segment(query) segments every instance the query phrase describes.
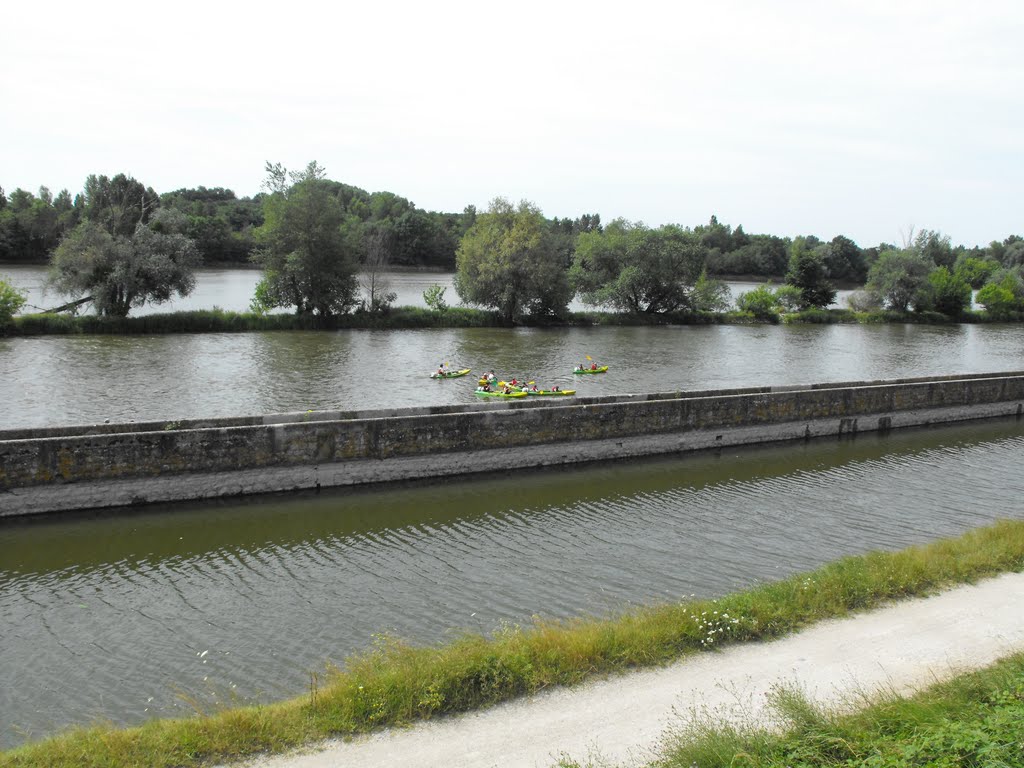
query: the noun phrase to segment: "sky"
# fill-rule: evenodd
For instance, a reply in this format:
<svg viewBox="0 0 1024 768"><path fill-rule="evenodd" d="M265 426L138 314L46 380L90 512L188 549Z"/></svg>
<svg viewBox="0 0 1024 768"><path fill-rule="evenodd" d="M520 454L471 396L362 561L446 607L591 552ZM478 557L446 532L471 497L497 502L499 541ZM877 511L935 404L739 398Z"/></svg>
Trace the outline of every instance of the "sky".
<svg viewBox="0 0 1024 768"><path fill-rule="evenodd" d="M81 191L87 174L128 174L161 193L185 187L228 187L241 197L259 193L268 160L296 170L316 159L329 177L371 191L391 191L428 210L484 209L495 196L534 202L549 217L599 216L695 227L712 217L753 234L848 236L863 246L902 242L921 228L941 231L955 244L980 245L1024 232L1024 56L1024 2L926 0L646 2L400 2L194 2L155 3L55 0L6 6L0 26L0 187Z"/></svg>

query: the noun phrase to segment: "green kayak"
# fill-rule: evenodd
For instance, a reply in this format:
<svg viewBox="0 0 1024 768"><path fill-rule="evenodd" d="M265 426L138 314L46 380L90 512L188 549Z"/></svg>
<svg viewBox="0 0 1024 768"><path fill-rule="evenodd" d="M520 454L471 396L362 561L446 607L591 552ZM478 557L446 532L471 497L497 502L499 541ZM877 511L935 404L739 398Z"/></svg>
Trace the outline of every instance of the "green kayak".
<svg viewBox="0 0 1024 768"><path fill-rule="evenodd" d="M471 369L460 369L462 370L449 371L442 373L435 372L430 374L430 378L437 379L441 379L456 378L464 376L470 373Z"/></svg>
<svg viewBox="0 0 1024 768"><path fill-rule="evenodd" d="M573 370L573 374L593 374L604 373L608 371L608 366L607 365L594 368L577 368Z"/></svg>
<svg viewBox="0 0 1024 768"><path fill-rule="evenodd" d="M526 397L528 393L521 391L515 391L508 393L493 391L485 391L478 388L475 392L476 396L487 397L510 398L519 398Z"/></svg>

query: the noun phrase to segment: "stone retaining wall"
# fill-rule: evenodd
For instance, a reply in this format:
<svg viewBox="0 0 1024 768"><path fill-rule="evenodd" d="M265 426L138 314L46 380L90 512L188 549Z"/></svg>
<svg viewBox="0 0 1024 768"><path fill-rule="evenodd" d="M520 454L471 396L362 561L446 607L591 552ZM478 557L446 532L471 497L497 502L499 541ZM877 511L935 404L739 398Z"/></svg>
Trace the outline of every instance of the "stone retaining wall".
<svg viewBox="0 0 1024 768"><path fill-rule="evenodd" d="M589 398L541 398L474 405L358 412L310 413L143 424L0 431L0 516L5 516L377 482L690 450L712 447L836 435L979 418L1021 415L1024 398L1024 372L906 380ZM508 462L508 449L517 449L514 462Z"/></svg>

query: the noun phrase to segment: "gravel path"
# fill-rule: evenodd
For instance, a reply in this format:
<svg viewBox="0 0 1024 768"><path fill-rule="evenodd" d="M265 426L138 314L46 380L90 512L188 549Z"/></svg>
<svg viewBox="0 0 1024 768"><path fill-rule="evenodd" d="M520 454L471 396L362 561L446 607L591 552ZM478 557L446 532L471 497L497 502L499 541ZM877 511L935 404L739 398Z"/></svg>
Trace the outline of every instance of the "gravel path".
<svg viewBox="0 0 1024 768"><path fill-rule="evenodd" d="M596 755L619 764L638 765L650 761L668 727L682 725L693 712L708 706L722 716L756 717L764 711L765 695L776 683L796 683L818 701L840 705L885 686L903 692L965 670L986 666L1012 651L1024 649L1024 574L1008 574L971 586L960 587L929 598L911 600L845 619L822 622L798 634L773 642L731 647L719 652L700 654L670 666L603 679L571 689L558 689L482 711L343 741L324 742L304 753L253 760L243 765L263 768L333 768L341 766L498 767L516 766L549 768L563 755L579 760Z"/></svg>

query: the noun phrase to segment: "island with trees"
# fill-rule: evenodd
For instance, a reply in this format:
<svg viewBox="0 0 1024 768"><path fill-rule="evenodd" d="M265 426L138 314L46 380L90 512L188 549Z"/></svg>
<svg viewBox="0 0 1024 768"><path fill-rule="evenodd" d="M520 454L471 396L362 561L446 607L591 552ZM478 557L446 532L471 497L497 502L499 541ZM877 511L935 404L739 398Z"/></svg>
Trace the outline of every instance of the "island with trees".
<svg viewBox="0 0 1024 768"><path fill-rule="evenodd" d="M534 203L495 198L484 212L468 205L461 213L430 212L391 192L370 192L329 179L324 168L314 161L298 172L267 162L263 190L253 198L239 198L229 189L199 187L160 194L128 175L89 175L80 194L0 190L0 264L49 264L49 286L68 298L62 313L91 307L91 314L21 314L25 297L0 275L0 333L33 333L234 330L277 328L400 327L539 324L747 322L950 322L1024 319L1024 238L1013 235L984 247L956 245L938 231L923 230L905 237L901 245L882 243L865 249L841 234L826 242L813 235L791 238L746 232L716 220L692 227L670 224L655 228L618 218L603 224L599 214L549 220ZM128 318L132 309L189 294L200 265L257 266L263 271L248 313L213 311L174 313L175 320ZM454 287L462 306L452 307L438 284L424 293L425 308L397 307L386 275L396 267L454 272ZM724 278L765 281L731 304ZM837 286L863 286L849 295L849 308L833 309ZM568 305L576 296L593 311L569 312Z"/></svg>

